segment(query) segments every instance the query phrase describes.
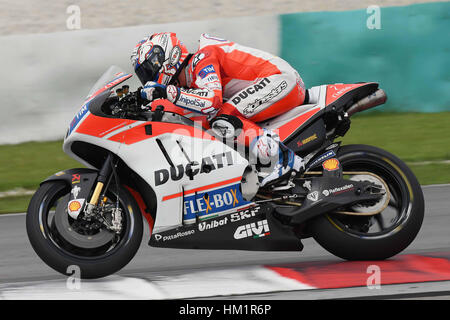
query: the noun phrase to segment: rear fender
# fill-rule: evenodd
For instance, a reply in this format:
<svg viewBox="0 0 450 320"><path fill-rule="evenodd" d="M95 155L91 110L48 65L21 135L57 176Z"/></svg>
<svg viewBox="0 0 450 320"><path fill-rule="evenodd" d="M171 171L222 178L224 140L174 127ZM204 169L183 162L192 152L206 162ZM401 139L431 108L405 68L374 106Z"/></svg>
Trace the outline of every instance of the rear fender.
<svg viewBox="0 0 450 320"><path fill-rule="evenodd" d="M307 161L306 167L306 171L307 171L316 167L318 167L325 161L331 158L336 157L341 144L341 142L334 142L332 143L327 145L320 149L316 152L306 157L305 156L306 163Z"/></svg>

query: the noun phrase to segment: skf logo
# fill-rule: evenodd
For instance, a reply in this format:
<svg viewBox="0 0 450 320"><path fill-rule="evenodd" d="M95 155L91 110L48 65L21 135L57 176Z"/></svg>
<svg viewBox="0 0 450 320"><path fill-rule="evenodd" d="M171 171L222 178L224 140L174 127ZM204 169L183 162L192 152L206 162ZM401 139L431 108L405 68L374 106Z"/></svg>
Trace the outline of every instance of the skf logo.
<svg viewBox="0 0 450 320"><path fill-rule="evenodd" d="M259 211L260 207L255 207L257 208L247 209L240 212L234 213L230 215L231 221L231 222L235 222L250 218L255 216Z"/></svg>
<svg viewBox="0 0 450 320"><path fill-rule="evenodd" d="M247 238L249 237L258 238L270 235L270 231L269 227L268 222L267 220L261 220L263 221L259 221L256 223L252 223L238 227L235 232L234 234L234 238L238 240L241 239Z"/></svg>

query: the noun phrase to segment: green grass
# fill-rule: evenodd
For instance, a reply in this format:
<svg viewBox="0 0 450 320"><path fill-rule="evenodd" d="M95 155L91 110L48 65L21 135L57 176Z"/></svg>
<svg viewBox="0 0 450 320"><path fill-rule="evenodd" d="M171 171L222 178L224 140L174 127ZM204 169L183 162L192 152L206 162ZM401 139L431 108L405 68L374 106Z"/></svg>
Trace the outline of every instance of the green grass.
<svg viewBox="0 0 450 320"><path fill-rule="evenodd" d="M62 150L62 141L54 141L52 142L32 142L14 145L4 145L0 146L0 192L17 188L36 189L40 182L46 178L61 170L76 167L83 167L82 165L65 154Z"/></svg>
<svg viewBox="0 0 450 320"><path fill-rule="evenodd" d="M412 162L446 160L450 160L450 112L443 113L426 114L410 113L404 114L370 113L368 116L363 114L352 117L351 129L343 139L344 144L362 143L380 147L394 154L405 162ZM450 178L450 174L446 177Z"/></svg>
<svg viewBox="0 0 450 320"><path fill-rule="evenodd" d="M419 182L423 185L434 184L442 184L450 182L450 163L442 164L437 164L417 165L410 163L407 164L418 178Z"/></svg>
<svg viewBox="0 0 450 320"><path fill-rule="evenodd" d="M450 112L430 114L403 113L391 114L373 112L373 113L357 115L352 118L351 129L342 140L344 144L367 144L377 146L390 152L407 162L422 184L450 183L450 164L438 163L443 160L450 160ZM82 165L65 155L62 150L62 141L55 141L51 142L33 142L14 145L6 145L0 146L0 192L17 188L36 189L41 181L58 171L75 167L82 167ZM0 213L9 212L22 212L26 210L30 196L17 196L19 197L0 198ZM435 163L422 165L415 162L430 161Z"/></svg>
<svg viewBox="0 0 450 320"><path fill-rule="evenodd" d="M17 196L4 198L0 198L0 214L7 213L24 212L27 210L28 204L32 196L30 195L26 195L28 196Z"/></svg>

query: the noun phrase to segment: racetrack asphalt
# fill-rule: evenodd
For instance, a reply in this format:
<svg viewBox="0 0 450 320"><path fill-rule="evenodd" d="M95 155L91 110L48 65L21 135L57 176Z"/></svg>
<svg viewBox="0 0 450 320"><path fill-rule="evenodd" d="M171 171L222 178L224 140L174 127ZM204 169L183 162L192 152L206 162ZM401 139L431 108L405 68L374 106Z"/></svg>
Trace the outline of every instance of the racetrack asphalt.
<svg viewBox="0 0 450 320"><path fill-rule="evenodd" d="M133 277L149 279L178 276L194 272L231 268L249 267L262 265L295 264L307 262L342 262L343 260L332 255L322 248L312 239L303 240L304 248L303 252L258 252L231 250L193 250L152 248L147 245L149 232L146 227L142 244L134 259L116 275L127 277ZM57 273L42 262L32 249L27 237L25 226L25 214L0 215L0 284L9 284L47 280L66 279L63 275ZM425 201L425 218L420 232L414 241L402 254L426 254L443 252L447 256L450 252L450 208L449 203L450 185L423 186ZM268 296L280 299L310 299L294 293L274 293ZM443 287L450 292L450 282L436 282L434 287L429 282L424 290L432 291ZM336 295L332 295L329 289L322 295L328 299L333 298L348 297L345 291L334 290ZM391 294L400 294L398 290ZM365 296L362 292L358 296Z"/></svg>

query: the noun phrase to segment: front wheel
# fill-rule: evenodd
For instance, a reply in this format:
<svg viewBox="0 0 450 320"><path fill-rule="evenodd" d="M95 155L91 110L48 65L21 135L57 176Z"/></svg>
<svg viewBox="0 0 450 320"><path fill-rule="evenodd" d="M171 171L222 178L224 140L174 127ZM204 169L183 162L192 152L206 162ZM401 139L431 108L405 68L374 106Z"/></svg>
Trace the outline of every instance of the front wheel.
<svg viewBox="0 0 450 320"><path fill-rule="evenodd" d="M319 244L332 254L347 260L384 260L401 252L414 240L420 229L424 215L424 200L422 190L415 176L403 161L384 150L372 146L362 145L347 145L340 149L337 156L345 172L368 172L376 175L384 181L390 194L390 199L386 209L373 216L348 215L336 213L331 213L320 216L313 220L310 225L312 236ZM345 209L345 211L352 211L364 210L364 204ZM370 180L370 175L365 179L363 175L358 174L358 180ZM376 207L376 204L366 204L366 207Z"/></svg>
<svg viewBox="0 0 450 320"><path fill-rule="evenodd" d="M67 213L67 204L71 189L64 181L49 181L41 185L32 198L27 211L26 226L29 240L34 250L45 263L57 271L66 275L71 274L78 269L80 277L85 279L100 278L115 273L131 261L140 246L143 232L143 223L139 208L132 197L126 189L121 188L117 191L109 189L106 195L111 206L119 206L122 217L122 226L121 231L116 233L106 229L95 221L80 221L72 219Z"/></svg>

